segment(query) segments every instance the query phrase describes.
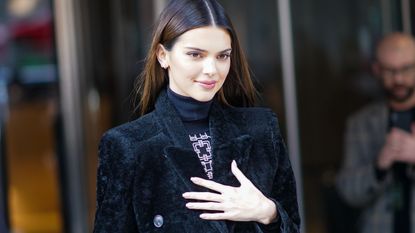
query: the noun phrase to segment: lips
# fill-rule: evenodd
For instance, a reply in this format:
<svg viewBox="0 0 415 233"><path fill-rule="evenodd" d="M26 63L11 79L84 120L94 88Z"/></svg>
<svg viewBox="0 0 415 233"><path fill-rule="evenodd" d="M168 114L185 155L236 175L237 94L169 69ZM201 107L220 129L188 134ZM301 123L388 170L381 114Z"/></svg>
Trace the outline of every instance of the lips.
<svg viewBox="0 0 415 233"><path fill-rule="evenodd" d="M397 93L406 93L408 90L408 88L404 86L395 86L393 89L394 92Z"/></svg>
<svg viewBox="0 0 415 233"><path fill-rule="evenodd" d="M206 89L211 89L215 87L216 81L212 80L208 80L204 81L196 81L199 85Z"/></svg>

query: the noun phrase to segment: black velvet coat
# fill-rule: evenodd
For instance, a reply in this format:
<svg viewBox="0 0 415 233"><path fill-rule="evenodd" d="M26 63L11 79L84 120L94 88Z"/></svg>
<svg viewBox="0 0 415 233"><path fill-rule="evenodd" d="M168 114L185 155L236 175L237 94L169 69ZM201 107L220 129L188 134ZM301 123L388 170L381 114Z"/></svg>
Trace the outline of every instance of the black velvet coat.
<svg viewBox="0 0 415 233"><path fill-rule="evenodd" d="M279 131L275 115L269 110L261 108L224 108L214 101L209 116L209 126L212 140L214 181L227 185L238 186L238 182L231 172L231 161L235 160L241 170L263 194L271 199L276 203L279 219L272 224L264 225L254 222L208 221L199 218L200 211L190 210L185 207L186 202L181 193L192 191L203 191L191 182L189 177L201 177L207 179L199 160L192 147L184 126L175 109L168 99L166 92L162 91L156 103L154 111L136 120L112 129L105 133L100 144L97 189L97 205L94 233L150 233L154 232L179 233L225 233L229 232L240 233L282 232L287 233L299 232L300 223L294 177L287 152Z"/></svg>

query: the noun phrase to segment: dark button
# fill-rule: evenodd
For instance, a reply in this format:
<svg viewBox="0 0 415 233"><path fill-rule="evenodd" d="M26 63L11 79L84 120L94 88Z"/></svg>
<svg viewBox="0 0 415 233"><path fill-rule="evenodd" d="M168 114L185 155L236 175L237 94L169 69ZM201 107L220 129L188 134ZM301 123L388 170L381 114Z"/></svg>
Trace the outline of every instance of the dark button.
<svg viewBox="0 0 415 233"><path fill-rule="evenodd" d="M159 228L163 225L164 221L162 216L160 215L156 215L153 220L154 226L158 228Z"/></svg>

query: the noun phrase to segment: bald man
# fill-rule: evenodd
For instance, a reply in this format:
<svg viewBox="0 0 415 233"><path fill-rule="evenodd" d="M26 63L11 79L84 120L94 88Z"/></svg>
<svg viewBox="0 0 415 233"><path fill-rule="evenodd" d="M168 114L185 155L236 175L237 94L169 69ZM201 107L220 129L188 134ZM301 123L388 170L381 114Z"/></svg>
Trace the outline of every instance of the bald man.
<svg viewBox="0 0 415 233"><path fill-rule="evenodd" d="M415 171L415 41L412 36L401 33L393 33L386 36L378 43L376 51L376 61L373 65L373 70L385 90L385 100L368 105L348 119L345 137L345 149L343 165L337 178L337 188L341 196L351 205L362 208L360 232L365 233L415 233L415 193L414 189Z"/></svg>

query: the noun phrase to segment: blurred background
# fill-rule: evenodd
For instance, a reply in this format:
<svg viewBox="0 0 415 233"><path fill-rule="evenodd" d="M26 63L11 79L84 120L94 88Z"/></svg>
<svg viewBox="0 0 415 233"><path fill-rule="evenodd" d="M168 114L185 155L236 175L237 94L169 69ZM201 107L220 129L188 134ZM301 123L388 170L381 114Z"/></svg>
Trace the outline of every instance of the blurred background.
<svg viewBox="0 0 415 233"><path fill-rule="evenodd" d="M0 233L4 232L2 225L6 224L13 233L78 233L91 232L95 208L95 190L98 142L103 132L111 127L133 119L131 95L134 80L140 72L154 22L167 0L0 0ZM346 116L381 95L381 90L369 71L374 43L382 34L392 31L415 31L415 4L409 0L291 0L284 5L284 0L219 0L227 10L237 29L262 96L262 105L270 107L277 113L285 136L297 135L295 152L291 155L298 182L304 219L304 233L354 233L355 219L359 212L344 205L333 190L333 178L341 163L343 134ZM284 76L285 61L293 61L294 75ZM282 40L284 29L292 33L289 41ZM286 82L294 83L294 91L283 89ZM288 11L288 19L281 16ZM287 109L297 114L292 117ZM287 57L286 49L293 54ZM296 128L285 127L291 124Z"/></svg>

